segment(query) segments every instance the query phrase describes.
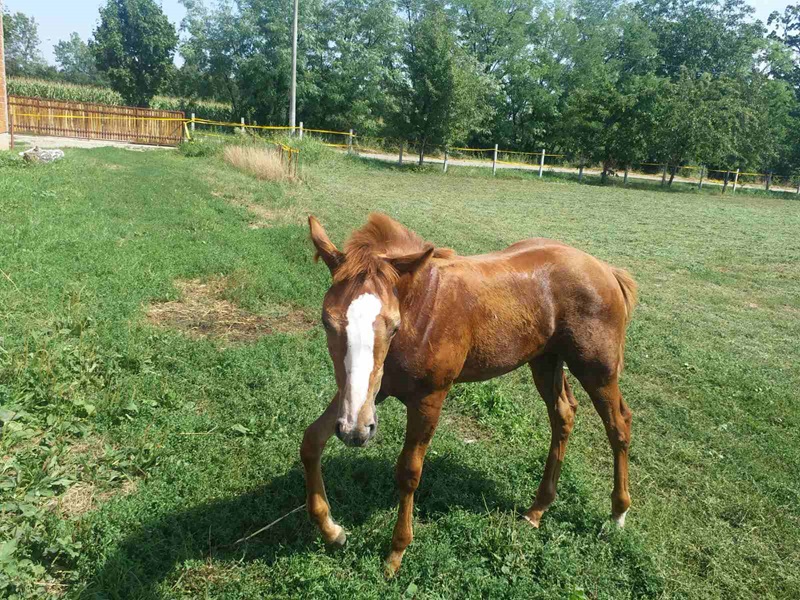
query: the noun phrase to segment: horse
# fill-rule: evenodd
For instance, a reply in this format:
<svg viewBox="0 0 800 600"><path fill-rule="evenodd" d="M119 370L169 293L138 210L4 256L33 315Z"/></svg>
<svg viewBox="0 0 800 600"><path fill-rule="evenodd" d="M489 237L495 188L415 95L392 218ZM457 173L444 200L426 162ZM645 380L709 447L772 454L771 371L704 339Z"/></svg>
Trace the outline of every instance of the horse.
<svg viewBox="0 0 800 600"><path fill-rule="evenodd" d="M614 483L611 497L612 519L622 528L631 502L628 487L628 454L632 414L622 397L618 382L623 366L626 329L637 300L637 286L630 274L568 245L548 239L526 239L503 250L475 256L461 256L450 249L436 247L385 214L372 213L365 225L353 233L340 252L313 214L308 219L316 259L323 259L333 278L322 304L322 320L338 389L322 415L305 430L300 452L305 474L308 514L327 544L340 547L346 540L345 530L332 519L321 471L321 456L327 442L334 434L347 446L362 447L376 434L376 404L390 396L399 399L407 408L406 435L395 473L400 498L398 516L384 570L388 578L395 574L413 537L412 522L414 495L420 481L425 454L435 432L445 398L454 383L489 380L528 364L538 391L546 405L552 431L543 476L531 506L521 517L538 529L543 514L556 498L556 487L577 407L564 367L564 363L587 392L606 429L614 460Z"/></svg>

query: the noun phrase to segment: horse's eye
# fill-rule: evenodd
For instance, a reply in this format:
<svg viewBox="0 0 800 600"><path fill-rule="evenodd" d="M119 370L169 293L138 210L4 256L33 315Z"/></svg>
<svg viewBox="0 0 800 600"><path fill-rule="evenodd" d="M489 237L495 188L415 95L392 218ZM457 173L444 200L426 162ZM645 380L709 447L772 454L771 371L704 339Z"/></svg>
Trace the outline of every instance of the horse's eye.
<svg viewBox="0 0 800 600"><path fill-rule="evenodd" d="M392 336L396 334L400 327L401 323L399 322L397 322L393 327L391 330L391 334Z"/></svg>

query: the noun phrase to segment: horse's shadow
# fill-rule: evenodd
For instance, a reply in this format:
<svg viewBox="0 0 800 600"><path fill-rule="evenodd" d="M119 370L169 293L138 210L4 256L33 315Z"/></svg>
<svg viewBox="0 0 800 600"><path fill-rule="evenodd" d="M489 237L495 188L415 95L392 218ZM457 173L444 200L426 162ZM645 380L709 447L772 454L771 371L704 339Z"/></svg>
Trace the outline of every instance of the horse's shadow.
<svg viewBox="0 0 800 600"><path fill-rule="evenodd" d="M158 586L178 564L188 560L208 559L244 561L258 560L270 563L281 557L319 548L318 534L303 511L289 516L261 534L241 544L237 541L296 508L303 502L305 489L302 470L294 468L259 488L241 495L192 507L147 521L127 537L107 559L85 593L104 597L155 597ZM351 454L333 456L322 463L334 518L347 529L364 525L375 513L397 505L397 495L394 490L394 464L386 458ZM513 509L513 502L498 491L496 484L483 473L463 465L449 456L431 456L426 462L424 475L417 493L417 513L423 520L456 508L482 514L487 508L505 510ZM387 523L384 541L378 543L388 544L392 524Z"/></svg>

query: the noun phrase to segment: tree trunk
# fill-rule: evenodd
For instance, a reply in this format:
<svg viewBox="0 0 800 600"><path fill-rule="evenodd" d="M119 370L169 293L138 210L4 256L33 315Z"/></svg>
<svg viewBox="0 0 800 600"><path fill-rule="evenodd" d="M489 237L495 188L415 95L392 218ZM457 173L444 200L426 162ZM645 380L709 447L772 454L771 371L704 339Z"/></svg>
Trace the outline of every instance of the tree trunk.
<svg viewBox="0 0 800 600"><path fill-rule="evenodd" d="M723 187L722 191L723 195L725 193L728 186L730 172L726 170L725 174Z"/></svg>
<svg viewBox="0 0 800 600"><path fill-rule="evenodd" d="M668 184L668 187L671 187L672 184L678 167L677 168L677 165L672 168Z"/></svg>
<svg viewBox="0 0 800 600"><path fill-rule="evenodd" d="M424 159L425 142L424 140L420 142L419 151L419 160L418 164L422 167Z"/></svg>
<svg viewBox="0 0 800 600"><path fill-rule="evenodd" d="M606 184L608 180L608 174L610 170L612 163L608 160L603 160L603 169L601 175L601 183Z"/></svg>

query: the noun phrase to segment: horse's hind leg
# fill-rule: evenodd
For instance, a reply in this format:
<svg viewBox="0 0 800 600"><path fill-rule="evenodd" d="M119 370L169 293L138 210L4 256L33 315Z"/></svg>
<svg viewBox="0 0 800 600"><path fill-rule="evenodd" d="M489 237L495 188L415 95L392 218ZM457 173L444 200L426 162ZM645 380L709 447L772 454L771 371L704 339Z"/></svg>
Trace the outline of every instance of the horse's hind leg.
<svg viewBox="0 0 800 600"><path fill-rule="evenodd" d="M546 405L551 426L551 444L544 471L534 502L524 516L533 526L538 527L543 514L556 498L556 488L570 433L573 427L577 403L573 396L563 371L563 362L557 355L546 355L535 359L530 364L536 386Z"/></svg>
<svg viewBox="0 0 800 600"><path fill-rule="evenodd" d="M584 372L580 369L574 372L589 395L604 424L614 457L614 486L612 494L612 518L620 527L624 526L626 514L631 502L628 490L628 452L631 436L631 426L632 414L624 400L618 385L617 370L603 369L595 369Z"/></svg>

